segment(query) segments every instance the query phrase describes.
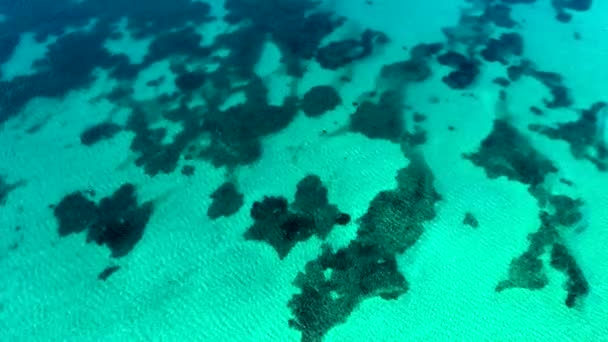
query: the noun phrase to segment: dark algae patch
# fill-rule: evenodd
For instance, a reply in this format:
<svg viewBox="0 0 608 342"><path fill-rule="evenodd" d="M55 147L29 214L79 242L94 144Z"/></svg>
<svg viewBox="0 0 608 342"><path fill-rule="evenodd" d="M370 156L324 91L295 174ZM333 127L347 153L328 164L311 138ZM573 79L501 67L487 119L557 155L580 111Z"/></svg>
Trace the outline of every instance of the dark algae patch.
<svg viewBox="0 0 608 342"><path fill-rule="evenodd" d="M397 189L380 192L371 202L366 214L361 218L356 238L346 247L334 251L329 246L325 246L321 255L316 259L307 263L304 270L295 279L293 284L301 290L287 303L294 317L289 322L291 327L302 332L301 342L322 341L324 335L332 328L347 321L350 315L360 303L370 298L377 297L387 300L394 300L407 292L410 285L398 269L396 255L402 253L414 244L424 231L424 222L431 220L435 217L435 204L440 198L433 185L434 178L430 170L421 156L414 153L409 165L398 172L397 179L398 185Z"/></svg>

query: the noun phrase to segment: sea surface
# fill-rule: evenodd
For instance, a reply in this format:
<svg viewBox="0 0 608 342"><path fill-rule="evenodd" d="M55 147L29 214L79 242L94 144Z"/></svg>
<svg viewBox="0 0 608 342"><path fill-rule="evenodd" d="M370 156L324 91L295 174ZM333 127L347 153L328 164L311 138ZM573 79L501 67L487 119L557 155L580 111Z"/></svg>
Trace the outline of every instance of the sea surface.
<svg viewBox="0 0 608 342"><path fill-rule="evenodd" d="M501 341L608 341L608 1L585 0L0 0L0 341L278 341L282 342Z"/></svg>

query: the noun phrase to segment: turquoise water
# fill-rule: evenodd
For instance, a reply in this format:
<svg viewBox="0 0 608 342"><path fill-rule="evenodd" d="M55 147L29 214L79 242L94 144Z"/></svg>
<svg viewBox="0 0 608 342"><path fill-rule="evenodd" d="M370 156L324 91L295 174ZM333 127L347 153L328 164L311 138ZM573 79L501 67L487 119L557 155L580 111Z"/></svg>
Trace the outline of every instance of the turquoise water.
<svg viewBox="0 0 608 342"><path fill-rule="evenodd" d="M607 3L588 0L445 0L435 1L259 0L192 1L44 0L0 2L0 341L608 341L608 266L605 249L608 239L608 101L605 84L608 77Z"/></svg>

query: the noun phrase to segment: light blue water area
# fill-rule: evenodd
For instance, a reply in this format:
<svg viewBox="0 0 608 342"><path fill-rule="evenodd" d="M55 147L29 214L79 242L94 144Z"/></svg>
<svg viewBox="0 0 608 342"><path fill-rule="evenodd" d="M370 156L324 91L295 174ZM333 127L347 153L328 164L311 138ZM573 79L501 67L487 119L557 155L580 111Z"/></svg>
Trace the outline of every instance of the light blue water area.
<svg viewBox="0 0 608 342"><path fill-rule="evenodd" d="M608 263L604 262L608 233L608 108L604 84L608 76L607 3L588 0L444 0L440 1L358 0L174 0L170 1L64 0L0 1L0 341L608 341Z"/></svg>

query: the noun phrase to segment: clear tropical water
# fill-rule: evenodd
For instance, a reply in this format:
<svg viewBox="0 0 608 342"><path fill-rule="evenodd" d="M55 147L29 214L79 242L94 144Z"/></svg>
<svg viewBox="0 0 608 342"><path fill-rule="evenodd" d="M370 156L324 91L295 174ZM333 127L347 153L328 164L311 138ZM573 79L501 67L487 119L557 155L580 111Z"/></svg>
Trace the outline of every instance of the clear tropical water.
<svg viewBox="0 0 608 342"><path fill-rule="evenodd" d="M608 3L588 0L444 0L436 1L258 0L131 0L0 0L0 341L608 341L608 267L605 248L608 240L608 115L606 84L608 77Z"/></svg>

